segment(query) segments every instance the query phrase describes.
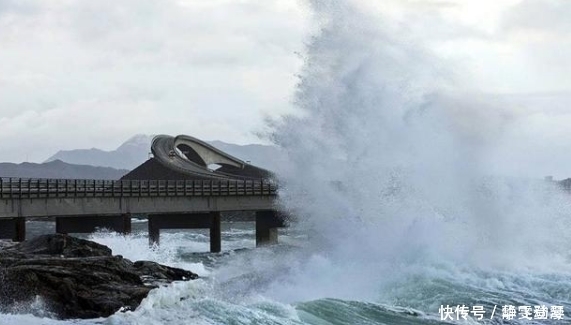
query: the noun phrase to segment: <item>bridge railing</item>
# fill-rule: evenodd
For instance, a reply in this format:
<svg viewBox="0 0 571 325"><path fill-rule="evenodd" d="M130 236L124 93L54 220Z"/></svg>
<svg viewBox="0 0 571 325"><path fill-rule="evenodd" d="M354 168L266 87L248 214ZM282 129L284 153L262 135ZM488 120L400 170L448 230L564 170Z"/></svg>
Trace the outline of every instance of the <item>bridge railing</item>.
<svg viewBox="0 0 571 325"><path fill-rule="evenodd" d="M55 198L113 197L150 197L167 196L171 197L182 196L274 196L278 192L275 183L265 180L97 180L75 179L43 179L21 178L0 178L0 199Z"/></svg>

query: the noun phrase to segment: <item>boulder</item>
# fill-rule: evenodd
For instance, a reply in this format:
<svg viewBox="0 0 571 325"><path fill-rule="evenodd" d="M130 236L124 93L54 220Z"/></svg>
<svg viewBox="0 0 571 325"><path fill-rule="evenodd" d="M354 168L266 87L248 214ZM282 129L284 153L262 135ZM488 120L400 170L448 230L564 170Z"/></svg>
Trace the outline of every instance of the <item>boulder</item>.
<svg viewBox="0 0 571 325"><path fill-rule="evenodd" d="M42 235L7 248L3 251L9 251L33 255L46 255L64 257L82 257L105 256L112 256L112 252L111 249L103 245L90 241L61 234L56 234L52 235Z"/></svg>
<svg viewBox="0 0 571 325"><path fill-rule="evenodd" d="M31 240L0 250L0 311L9 312L16 306L33 301L37 297L41 297L50 312L62 319L107 317L120 310L135 309L151 290L158 286L175 281L197 279L197 275L189 271L170 267L147 261L132 262L120 256L113 256L110 249L103 245L65 235L58 234L40 236Z"/></svg>

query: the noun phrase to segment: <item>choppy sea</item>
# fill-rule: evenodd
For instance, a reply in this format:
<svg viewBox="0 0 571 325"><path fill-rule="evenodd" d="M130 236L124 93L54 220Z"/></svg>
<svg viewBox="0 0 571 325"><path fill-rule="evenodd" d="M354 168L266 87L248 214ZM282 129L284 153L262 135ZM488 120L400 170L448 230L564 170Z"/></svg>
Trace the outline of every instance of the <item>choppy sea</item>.
<svg viewBox="0 0 571 325"><path fill-rule="evenodd" d="M133 260L150 260L194 271L201 276L199 280L175 283L152 291L136 310L117 313L106 319L58 321L50 318L50 312L38 301L10 314L0 314L0 324L7 325L32 324L306 324L431 324L450 323L473 324L556 324L571 323L566 316L563 320L550 319L549 310L550 306L563 306L565 312L571 311L571 274L565 272L509 271L490 271L437 262L419 265L415 263L374 267L377 263L364 263L360 258L346 261L347 265L337 265L336 259L328 257L326 249L321 252L306 249L309 235L294 226L280 230L279 245L255 248L254 224L250 222L223 223L223 253L210 254L208 233L202 230L174 231L162 231L160 247L149 247L145 221L134 219L133 234L125 236L114 233L102 232L83 236L112 248L114 254L119 254ZM514 319L502 319L502 307L507 305L520 306L548 306L547 319L533 319L536 314L530 313L531 320L522 319L519 311ZM53 223L29 221L29 236L53 231ZM456 314L456 305L465 305L469 310L467 320ZM474 306L481 306L484 312L482 320L477 320ZM454 307L449 315L438 310L447 305ZM490 315L495 308L495 316Z"/></svg>

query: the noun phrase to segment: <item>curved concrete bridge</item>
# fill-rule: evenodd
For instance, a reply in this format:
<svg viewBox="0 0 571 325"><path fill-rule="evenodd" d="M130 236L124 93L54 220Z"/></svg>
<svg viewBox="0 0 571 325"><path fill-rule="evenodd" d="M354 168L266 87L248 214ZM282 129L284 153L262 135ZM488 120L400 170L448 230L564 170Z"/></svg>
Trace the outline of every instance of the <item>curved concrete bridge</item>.
<svg viewBox="0 0 571 325"><path fill-rule="evenodd" d="M149 238L151 243L159 243L160 229L209 228L211 237L211 251L220 252L220 213L230 211L256 211L256 244L277 242L277 228L284 225L283 218L276 211L277 189L269 171L249 164L193 137L181 135L174 137L161 135L154 138L151 148L153 157L117 181L65 179L26 179L0 178L0 238L11 238L18 241L25 239L25 220L29 217L55 217L57 233L74 233L91 232L99 228L105 228L124 233L131 232L131 215L146 215L149 222Z"/></svg>
<svg viewBox="0 0 571 325"><path fill-rule="evenodd" d="M271 179L273 175L270 171L252 165L222 151L199 139L185 135L179 135L175 137L164 135L159 135L154 138L151 146L152 158L126 175L122 179L183 179L230 180L252 180Z"/></svg>

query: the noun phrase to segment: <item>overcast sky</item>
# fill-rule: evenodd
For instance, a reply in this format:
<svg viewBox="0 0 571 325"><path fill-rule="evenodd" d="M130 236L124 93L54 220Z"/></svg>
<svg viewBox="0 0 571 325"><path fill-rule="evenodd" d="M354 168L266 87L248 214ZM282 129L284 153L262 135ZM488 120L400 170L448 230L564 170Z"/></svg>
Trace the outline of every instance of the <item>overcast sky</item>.
<svg viewBox="0 0 571 325"><path fill-rule="evenodd" d="M317 25L304 0L112 0L87 1L65 0L0 0L0 161L42 161L61 149L92 148L113 149L135 134L189 134L207 140L216 139L240 144L260 142L256 135L264 126L264 117L293 112L292 98L306 43ZM382 17L383 24L408 31L412 37L463 77L458 89L487 96L494 94L509 99L510 130L499 141L507 142L512 157L521 156L522 165L514 168L539 174L551 172L557 176L571 176L571 113L568 105L571 99L571 0L347 0L356 2Z"/></svg>

